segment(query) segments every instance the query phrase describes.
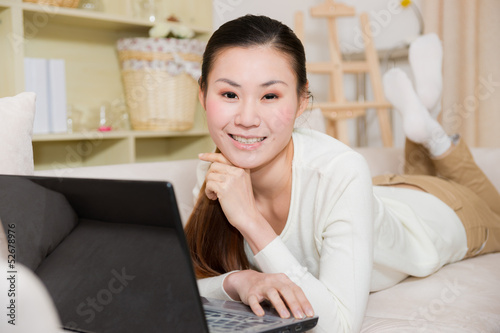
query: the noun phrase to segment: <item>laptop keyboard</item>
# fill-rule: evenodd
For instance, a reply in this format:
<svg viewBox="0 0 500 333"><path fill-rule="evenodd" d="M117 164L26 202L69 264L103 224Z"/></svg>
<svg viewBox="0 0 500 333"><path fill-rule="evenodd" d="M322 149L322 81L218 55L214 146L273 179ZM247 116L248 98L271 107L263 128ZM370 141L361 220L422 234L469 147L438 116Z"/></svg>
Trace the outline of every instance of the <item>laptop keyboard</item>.
<svg viewBox="0 0 500 333"><path fill-rule="evenodd" d="M213 311L205 309L205 314L210 332L224 333L225 332L253 332L267 326L271 323L276 323L276 320L270 318L260 317L234 313Z"/></svg>

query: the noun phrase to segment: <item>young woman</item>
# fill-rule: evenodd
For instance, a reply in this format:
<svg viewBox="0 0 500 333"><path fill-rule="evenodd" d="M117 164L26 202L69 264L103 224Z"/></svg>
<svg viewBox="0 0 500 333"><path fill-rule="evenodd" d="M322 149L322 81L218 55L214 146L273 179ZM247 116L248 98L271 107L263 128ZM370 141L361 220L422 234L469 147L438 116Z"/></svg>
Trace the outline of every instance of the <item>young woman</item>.
<svg viewBox="0 0 500 333"><path fill-rule="evenodd" d="M358 153L331 137L309 129L294 129L294 120L306 110L309 97L304 48L292 31L281 23L263 16L244 16L221 26L209 40L203 59L199 98L205 109L210 134L218 149L216 153L200 153L200 159L209 163L195 208L185 229L202 296L238 300L248 304L257 315L263 314L260 302L268 300L283 317L320 315L316 332L358 332L361 327L369 292L392 286L408 276L427 276L448 263L499 249L500 195L474 163L464 143L458 140L453 143L421 103L410 82L401 71L392 71L383 78L389 100L402 112L408 141L406 149L408 175L374 179L378 186L374 186L366 162ZM430 39L410 52L417 54L424 48L435 47ZM434 177L437 170L443 178Z"/></svg>

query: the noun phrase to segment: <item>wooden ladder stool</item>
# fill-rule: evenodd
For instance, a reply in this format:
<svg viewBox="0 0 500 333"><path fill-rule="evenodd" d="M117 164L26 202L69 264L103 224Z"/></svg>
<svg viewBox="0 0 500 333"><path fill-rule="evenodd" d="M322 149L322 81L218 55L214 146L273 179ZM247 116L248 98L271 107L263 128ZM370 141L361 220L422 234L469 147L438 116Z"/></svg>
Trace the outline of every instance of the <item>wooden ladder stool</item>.
<svg viewBox="0 0 500 333"><path fill-rule="evenodd" d="M376 109L384 147L391 147L393 143L392 132L389 115L392 105L386 100L384 95L377 51L374 46L370 28L368 14L363 12L360 16L361 28L365 48L364 52L365 56L365 61L343 61L338 39L336 17L351 17L356 15L355 8L344 4L336 3L332 0L326 0L326 2L311 8L310 12L312 17L326 18L328 22L330 62L307 62L307 71L311 73L328 74L330 78L329 91L329 102L315 103L311 107L320 109L326 120L327 133L348 144L347 120L365 115L367 109ZM343 74L361 74L369 73L374 96L374 101L347 101L344 93ZM298 37L304 42L304 15L301 11L295 14L295 30Z"/></svg>

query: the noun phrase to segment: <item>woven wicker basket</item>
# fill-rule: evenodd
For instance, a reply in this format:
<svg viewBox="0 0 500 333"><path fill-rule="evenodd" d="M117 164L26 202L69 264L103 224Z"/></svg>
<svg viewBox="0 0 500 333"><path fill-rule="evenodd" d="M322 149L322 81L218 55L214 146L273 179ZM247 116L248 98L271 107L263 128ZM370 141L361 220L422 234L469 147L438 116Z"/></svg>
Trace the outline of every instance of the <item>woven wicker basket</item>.
<svg viewBox="0 0 500 333"><path fill-rule="evenodd" d="M196 80L187 73L172 75L164 70L145 68L135 70L121 68L125 92L125 97L130 113L131 126L135 130L158 130L181 131L193 128L196 106L198 86ZM122 50L118 52L120 63L129 60L151 61L156 60L166 61L173 60L174 56L168 53ZM201 55L186 53L188 54L176 54L186 61L201 62Z"/></svg>
<svg viewBox="0 0 500 333"><path fill-rule="evenodd" d="M43 5L48 5L62 7L66 7L77 8L80 0L22 0L25 2L35 3Z"/></svg>

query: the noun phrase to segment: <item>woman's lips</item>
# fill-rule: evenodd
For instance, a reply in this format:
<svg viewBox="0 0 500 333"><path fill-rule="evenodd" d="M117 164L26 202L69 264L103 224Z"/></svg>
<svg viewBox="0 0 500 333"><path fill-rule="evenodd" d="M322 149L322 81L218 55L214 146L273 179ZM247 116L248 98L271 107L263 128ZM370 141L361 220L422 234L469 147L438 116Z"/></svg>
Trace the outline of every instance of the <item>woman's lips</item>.
<svg viewBox="0 0 500 333"><path fill-rule="evenodd" d="M261 142L267 138L265 137L246 137L230 134L228 135L234 140L242 144L253 144Z"/></svg>

